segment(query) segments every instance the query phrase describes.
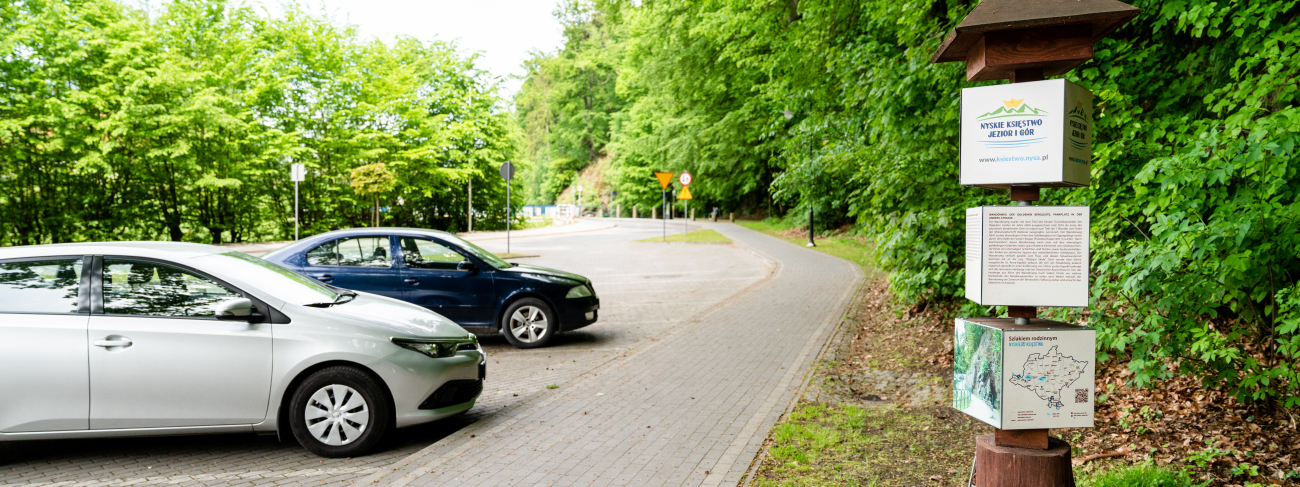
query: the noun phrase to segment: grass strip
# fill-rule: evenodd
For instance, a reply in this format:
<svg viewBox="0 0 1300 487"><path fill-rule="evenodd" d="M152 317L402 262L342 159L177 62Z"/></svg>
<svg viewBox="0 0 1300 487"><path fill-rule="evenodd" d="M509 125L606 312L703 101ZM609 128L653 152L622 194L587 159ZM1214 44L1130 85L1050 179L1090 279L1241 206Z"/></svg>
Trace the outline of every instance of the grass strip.
<svg viewBox="0 0 1300 487"><path fill-rule="evenodd" d="M817 246L812 249L856 263L862 267L864 273L871 275L873 270L872 259L873 249L871 245L856 237L847 237L834 236L830 237L815 237L814 241ZM793 227L769 219L762 221L737 221L736 224L798 245L806 245L807 241L806 230L801 237L792 236Z"/></svg>
<svg viewBox="0 0 1300 487"><path fill-rule="evenodd" d="M704 229L683 233L671 234L666 237L666 242L708 242L729 243L733 241L712 229ZM637 240L641 242L661 242L665 241L663 236Z"/></svg>

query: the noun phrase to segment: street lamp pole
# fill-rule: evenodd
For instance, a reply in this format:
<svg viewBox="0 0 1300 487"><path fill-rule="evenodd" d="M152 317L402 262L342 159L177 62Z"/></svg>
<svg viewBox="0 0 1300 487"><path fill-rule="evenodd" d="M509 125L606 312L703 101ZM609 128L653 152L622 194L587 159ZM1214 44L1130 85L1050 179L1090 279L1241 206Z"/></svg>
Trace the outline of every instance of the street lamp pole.
<svg viewBox="0 0 1300 487"><path fill-rule="evenodd" d="M816 247L816 244L814 242L814 209L810 204L809 211L809 219L808 242L805 247Z"/></svg>

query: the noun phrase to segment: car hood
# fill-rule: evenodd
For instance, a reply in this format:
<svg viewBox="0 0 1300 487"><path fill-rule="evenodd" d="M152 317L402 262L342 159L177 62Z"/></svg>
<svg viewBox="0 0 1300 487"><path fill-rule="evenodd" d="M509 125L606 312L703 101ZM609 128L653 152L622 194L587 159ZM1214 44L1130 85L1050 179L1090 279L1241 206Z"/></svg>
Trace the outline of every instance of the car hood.
<svg viewBox="0 0 1300 487"><path fill-rule="evenodd" d="M533 265L525 264L516 264L515 267L502 269L500 271L524 274L537 274L554 277L559 277L576 281L582 283L590 283L589 279L583 276L576 274L556 269Z"/></svg>
<svg viewBox="0 0 1300 487"><path fill-rule="evenodd" d="M466 338L470 334L454 322L430 310L404 302L368 293L358 293L357 297L350 302L322 309L333 317L346 319L371 330L375 333L404 338Z"/></svg>

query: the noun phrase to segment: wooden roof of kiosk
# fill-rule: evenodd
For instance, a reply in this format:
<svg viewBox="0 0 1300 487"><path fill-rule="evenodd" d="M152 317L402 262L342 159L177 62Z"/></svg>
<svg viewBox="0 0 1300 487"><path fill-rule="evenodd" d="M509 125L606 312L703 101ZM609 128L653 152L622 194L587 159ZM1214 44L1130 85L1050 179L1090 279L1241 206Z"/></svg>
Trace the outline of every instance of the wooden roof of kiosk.
<svg viewBox="0 0 1300 487"><path fill-rule="evenodd" d="M1110 34L1139 14L1141 9L1116 0L983 0L951 31L931 58L934 63L967 61L967 81L1007 79L1014 81L1029 81L1033 79L1016 79L1017 75L1038 78L1063 74L1093 57L1093 43Z"/></svg>

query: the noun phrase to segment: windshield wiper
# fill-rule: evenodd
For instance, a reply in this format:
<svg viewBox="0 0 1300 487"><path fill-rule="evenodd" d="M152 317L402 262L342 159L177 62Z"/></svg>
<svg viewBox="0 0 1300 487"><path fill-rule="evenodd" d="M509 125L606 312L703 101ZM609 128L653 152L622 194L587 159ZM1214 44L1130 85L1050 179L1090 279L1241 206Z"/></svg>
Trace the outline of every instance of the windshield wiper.
<svg viewBox="0 0 1300 487"><path fill-rule="evenodd" d="M341 290L333 302L325 303L316 303L306 304L305 306L321 308L327 308L333 306L333 305L344 304L351 301L357 297L357 293L345 290Z"/></svg>

